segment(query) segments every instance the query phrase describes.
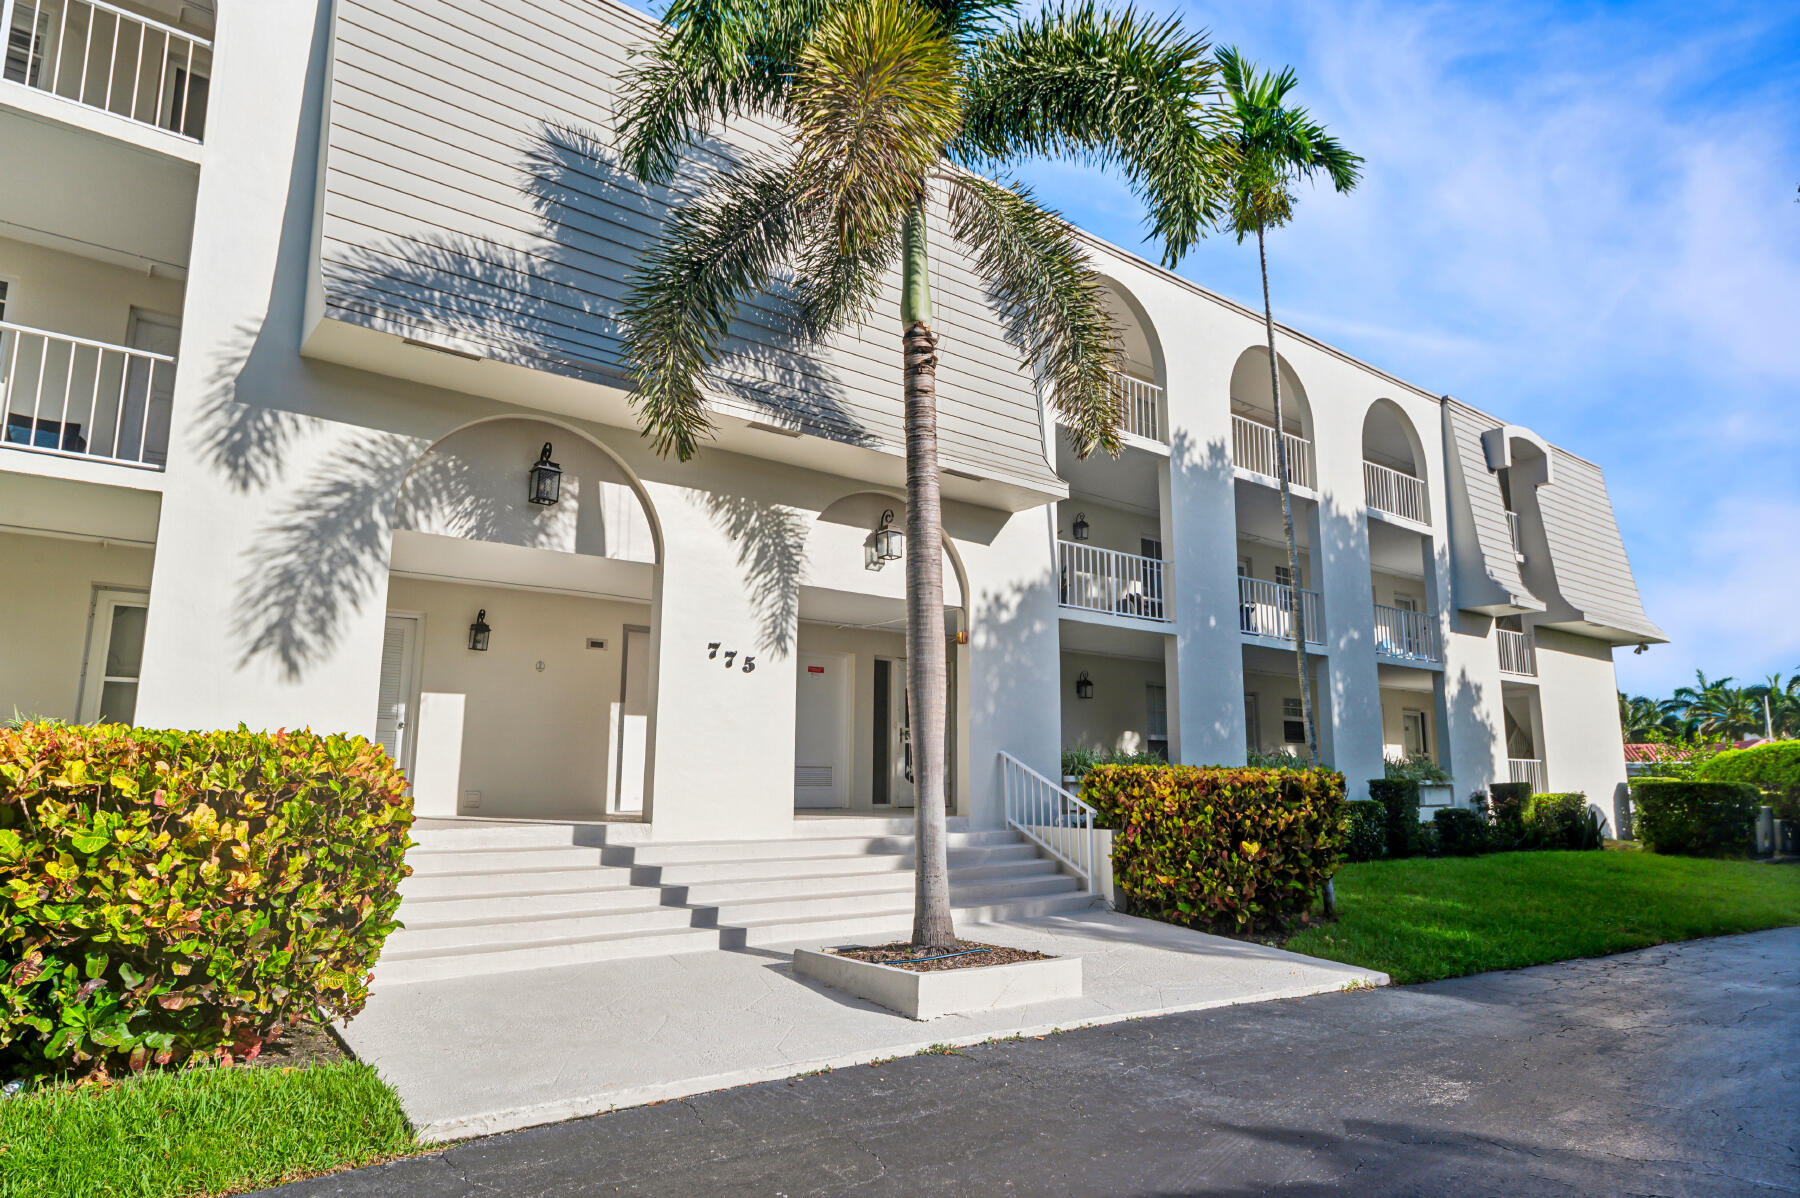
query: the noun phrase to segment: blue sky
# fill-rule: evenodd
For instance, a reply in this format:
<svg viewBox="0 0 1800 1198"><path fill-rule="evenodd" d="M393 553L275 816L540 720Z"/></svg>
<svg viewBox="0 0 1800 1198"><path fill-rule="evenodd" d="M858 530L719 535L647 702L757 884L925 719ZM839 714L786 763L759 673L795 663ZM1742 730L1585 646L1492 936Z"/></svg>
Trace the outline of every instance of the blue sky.
<svg viewBox="0 0 1800 1198"><path fill-rule="evenodd" d="M1701 668L1747 681L1800 668L1800 151L1800 4L1415 4L1271 0L1225 7L1162 4L1265 65L1293 64L1302 79L1297 98L1367 161L1363 185L1354 194L1305 193L1293 224L1271 238L1271 278L1276 316L1434 392L1452 394L1518 422L1603 466L1647 610L1674 643L1617 656L1620 685L1632 693L1665 693ZM1022 174L1047 202L1104 238L1144 251L1140 208L1123 184L1082 168L1040 164ZM1216 237L1181 264L1180 273L1242 302L1258 301L1255 247Z"/></svg>

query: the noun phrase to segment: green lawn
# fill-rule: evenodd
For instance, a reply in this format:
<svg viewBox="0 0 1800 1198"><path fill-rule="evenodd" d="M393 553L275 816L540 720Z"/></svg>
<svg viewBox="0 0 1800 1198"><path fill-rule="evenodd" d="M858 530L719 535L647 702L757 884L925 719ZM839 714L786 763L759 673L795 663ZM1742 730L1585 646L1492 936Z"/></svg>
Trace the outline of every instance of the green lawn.
<svg viewBox="0 0 1800 1198"><path fill-rule="evenodd" d="M142 1075L108 1088L43 1089L0 1101L0 1198L180 1198L232 1194L420 1150L393 1094L367 1065L346 1062L295 1068L200 1068Z"/></svg>
<svg viewBox="0 0 1800 1198"><path fill-rule="evenodd" d="M1800 924L1800 866L1683 858L1613 847L1603 852L1519 852L1471 858L1421 858L1346 865L1335 875L1341 919L1296 934L1285 946L1297 952L1383 970L1399 984L1613 953L1672 941Z"/></svg>

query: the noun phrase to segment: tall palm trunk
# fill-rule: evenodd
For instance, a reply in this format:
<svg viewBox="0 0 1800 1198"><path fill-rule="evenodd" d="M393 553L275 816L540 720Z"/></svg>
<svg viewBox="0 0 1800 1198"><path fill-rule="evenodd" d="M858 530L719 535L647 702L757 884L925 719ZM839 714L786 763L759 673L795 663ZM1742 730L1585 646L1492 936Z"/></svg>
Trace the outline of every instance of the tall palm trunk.
<svg viewBox="0 0 1800 1198"><path fill-rule="evenodd" d="M1277 468L1289 569L1292 610L1289 623L1295 647L1296 669L1308 746L1309 765L1317 769L1320 763L1317 733L1310 686L1308 656L1305 645L1305 614L1301 587L1302 579L1294 529L1293 506L1283 424L1283 411L1270 298L1264 231L1259 222L1257 232L1274 413Z"/></svg>
<svg viewBox="0 0 1800 1198"><path fill-rule="evenodd" d="M939 483L936 394L937 338L930 325L929 257L924 199L920 196L904 226L902 308L907 478L906 573L908 687L915 795L915 905L912 941L919 948L949 948L956 944L949 899L946 834L946 715L947 673L942 568L942 534Z"/></svg>

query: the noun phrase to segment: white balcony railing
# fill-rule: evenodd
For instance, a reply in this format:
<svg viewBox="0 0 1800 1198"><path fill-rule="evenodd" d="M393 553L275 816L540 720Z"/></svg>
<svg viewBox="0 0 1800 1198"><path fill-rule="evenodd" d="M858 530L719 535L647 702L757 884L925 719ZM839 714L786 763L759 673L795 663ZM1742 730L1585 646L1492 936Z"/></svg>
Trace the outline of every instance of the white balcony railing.
<svg viewBox="0 0 1800 1198"><path fill-rule="evenodd" d="M1436 621L1426 612L1375 604L1374 609L1374 631L1376 651L1379 655L1393 659L1439 663L1442 659Z"/></svg>
<svg viewBox="0 0 1800 1198"><path fill-rule="evenodd" d="M1120 371L1114 371L1113 376L1121 399L1124 431L1138 437L1164 444L1169 443L1169 427L1165 414L1164 389L1154 383L1137 378Z"/></svg>
<svg viewBox="0 0 1800 1198"><path fill-rule="evenodd" d="M1539 759L1509 759L1508 763L1510 780L1515 783L1529 783L1534 794L1547 793L1547 774L1544 760Z"/></svg>
<svg viewBox="0 0 1800 1198"><path fill-rule="evenodd" d="M174 357L0 322L0 446L66 456L87 457L159 468L166 462L175 364Z"/></svg>
<svg viewBox="0 0 1800 1198"><path fill-rule="evenodd" d="M1165 563L1158 559L1095 547L1083 543L1058 540L1061 605L1115 615L1162 621L1167 619L1164 597Z"/></svg>
<svg viewBox="0 0 1800 1198"><path fill-rule="evenodd" d="M1233 463L1240 468L1271 478L1277 478L1276 433L1272 426L1234 414L1232 418L1233 434ZM1315 479L1312 444L1304 438L1291 433L1282 433L1282 439L1286 447L1289 484L1315 488Z"/></svg>
<svg viewBox="0 0 1800 1198"><path fill-rule="evenodd" d="M1294 588L1283 584L1239 576L1238 583L1240 606L1240 630L1247 634L1280 638L1289 641L1293 639ZM1304 590L1299 592L1302 624L1306 642L1322 645L1322 626L1319 610L1320 598L1318 592Z"/></svg>
<svg viewBox="0 0 1800 1198"><path fill-rule="evenodd" d="M1497 637L1500 669L1506 673L1524 676L1536 676L1536 670L1534 645L1529 633L1497 628Z"/></svg>
<svg viewBox="0 0 1800 1198"><path fill-rule="evenodd" d="M3 77L7 82L33 88L198 142L202 136L211 67L211 41L99 0L0 0L0 27L8 32Z"/></svg>
<svg viewBox="0 0 1800 1198"><path fill-rule="evenodd" d="M1519 513L1509 510L1506 513L1511 546L1517 561L1523 563L1526 559L1523 546Z"/></svg>
<svg viewBox="0 0 1800 1198"><path fill-rule="evenodd" d="M1363 466L1367 507L1420 524L1429 524L1430 520L1427 494L1424 482L1416 477L1365 459Z"/></svg>

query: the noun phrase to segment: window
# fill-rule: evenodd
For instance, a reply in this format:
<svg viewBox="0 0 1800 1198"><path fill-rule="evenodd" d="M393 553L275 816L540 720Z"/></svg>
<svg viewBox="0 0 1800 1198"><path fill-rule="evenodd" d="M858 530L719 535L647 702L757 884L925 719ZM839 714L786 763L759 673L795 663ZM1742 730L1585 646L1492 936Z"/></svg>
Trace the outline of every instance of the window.
<svg viewBox="0 0 1800 1198"><path fill-rule="evenodd" d="M9 285L6 280L0 278L0 321L5 321L6 305Z"/></svg>
<svg viewBox="0 0 1800 1198"><path fill-rule="evenodd" d="M1288 566L1281 565L1277 565L1274 569L1275 580L1279 585L1286 586L1292 586L1292 573Z"/></svg>
<svg viewBox="0 0 1800 1198"><path fill-rule="evenodd" d="M1260 740L1257 699L1255 694L1245 693L1244 700L1247 742L1247 748L1251 751L1259 750Z"/></svg>
<svg viewBox="0 0 1800 1198"><path fill-rule="evenodd" d="M1426 719L1423 711L1407 709L1402 711L1404 749L1408 756L1429 756L1429 748Z"/></svg>
<svg viewBox="0 0 1800 1198"><path fill-rule="evenodd" d="M139 592L98 589L95 594L90 628L88 657L83 679L80 717L83 722L134 723L147 613L146 597Z"/></svg>
<svg viewBox="0 0 1800 1198"><path fill-rule="evenodd" d="M1296 697L1287 697L1282 700L1284 718L1300 719L1304 717L1304 709L1301 700Z"/></svg>
<svg viewBox="0 0 1800 1198"><path fill-rule="evenodd" d="M1166 689L1164 685L1146 684L1146 694L1147 714L1146 723L1148 751L1160 755L1166 760L1168 756L1167 706Z"/></svg>
<svg viewBox="0 0 1800 1198"><path fill-rule="evenodd" d="M1290 744L1306 744L1305 724L1303 720L1284 720L1283 724L1284 734L1284 742Z"/></svg>
<svg viewBox="0 0 1800 1198"><path fill-rule="evenodd" d="M39 85L50 16L49 12L35 12L35 36L32 28L33 18L27 15L22 7L13 14L13 25L7 32L8 36L3 75L5 80L35 87Z"/></svg>

